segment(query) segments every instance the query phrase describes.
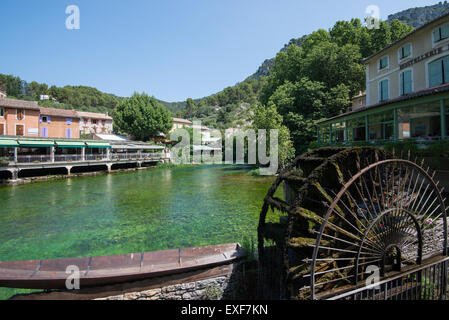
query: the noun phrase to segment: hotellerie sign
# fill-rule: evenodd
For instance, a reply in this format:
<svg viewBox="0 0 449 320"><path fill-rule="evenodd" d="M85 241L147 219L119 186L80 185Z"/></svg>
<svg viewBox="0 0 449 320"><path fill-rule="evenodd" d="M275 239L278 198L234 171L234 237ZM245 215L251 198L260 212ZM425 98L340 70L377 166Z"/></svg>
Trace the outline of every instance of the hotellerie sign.
<svg viewBox="0 0 449 320"><path fill-rule="evenodd" d="M436 55L448 50L449 48L449 47L445 46L443 47L436 48L431 51L427 52L422 55L421 55L418 57L400 65L401 70L409 67L419 62L431 57L436 56Z"/></svg>
<svg viewBox="0 0 449 320"><path fill-rule="evenodd" d="M428 58L439 54L443 52L443 51L447 51L449 48L449 47L445 46L443 47L436 48L428 52L409 61L405 63L400 65L400 68L401 70L406 68L419 62Z"/></svg>

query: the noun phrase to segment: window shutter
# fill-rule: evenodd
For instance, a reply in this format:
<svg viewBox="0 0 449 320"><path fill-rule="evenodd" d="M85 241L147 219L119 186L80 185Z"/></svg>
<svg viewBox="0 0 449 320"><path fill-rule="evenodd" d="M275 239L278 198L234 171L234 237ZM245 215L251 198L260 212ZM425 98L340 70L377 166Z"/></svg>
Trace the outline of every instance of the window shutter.
<svg viewBox="0 0 449 320"><path fill-rule="evenodd" d="M40 117L40 123L42 123L42 114Z"/></svg>
<svg viewBox="0 0 449 320"><path fill-rule="evenodd" d="M442 80L442 83L448 83L449 81L449 56L447 56L442 59L443 61L443 74L444 76Z"/></svg>
<svg viewBox="0 0 449 320"><path fill-rule="evenodd" d="M411 45L409 45L411 44L407 45L402 48L403 54L402 58L403 58L407 57L411 55Z"/></svg>
<svg viewBox="0 0 449 320"><path fill-rule="evenodd" d="M402 73L403 79L403 90L404 90L403 94L407 94L412 92L412 72L413 71L409 70Z"/></svg>
<svg viewBox="0 0 449 320"><path fill-rule="evenodd" d="M47 118L47 123L50 123L51 122L51 118L49 115Z"/></svg>
<svg viewBox="0 0 449 320"><path fill-rule="evenodd" d="M433 33L434 42L437 42L441 40L440 37L439 28L438 28L434 30Z"/></svg>
<svg viewBox="0 0 449 320"><path fill-rule="evenodd" d="M70 118L66 118L66 121L67 125L71 125L72 123L72 119Z"/></svg>
<svg viewBox="0 0 449 320"><path fill-rule="evenodd" d="M389 83L387 79L380 82L380 101L384 101L389 99L388 91L388 87Z"/></svg>
<svg viewBox="0 0 449 320"><path fill-rule="evenodd" d="M441 39L445 39L449 37L449 24L448 24L441 26Z"/></svg>
<svg viewBox="0 0 449 320"><path fill-rule="evenodd" d="M443 61L439 60L429 64L429 86L431 87L436 86L442 84L443 80L442 67L442 62Z"/></svg>

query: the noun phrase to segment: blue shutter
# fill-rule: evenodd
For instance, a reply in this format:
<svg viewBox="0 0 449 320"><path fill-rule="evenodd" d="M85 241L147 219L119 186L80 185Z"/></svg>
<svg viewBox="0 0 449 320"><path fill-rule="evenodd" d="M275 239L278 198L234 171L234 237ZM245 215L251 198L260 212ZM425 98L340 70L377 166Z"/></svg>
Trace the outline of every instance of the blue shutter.
<svg viewBox="0 0 449 320"><path fill-rule="evenodd" d="M447 56L442 59L443 63L444 77L442 81L442 83L448 83L449 81L449 56Z"/></svg>
<svg viewBox="0 0 449 320"><path fill-rule="evenodd" d="M47 123L50 123L51 122L51 118L49 115L47 118Z"/></svg>
<svg viewBox="0 0 449 320"><path fill-rule="evenodd" d="M389 83L388 79L387 79L380 82L380 101L384 101L389 99L389 93L388 95L389 87Z"/></svg>
<svg viewBox="0 0 449 320"><path fill-rule="evenodd" d="M449 38L449 24L448 24L441 26L441 39L444 39Z"/></svg>
<svg viewBox="0 0 449 320"><path fill-rule="evenodd" d="M433 31L433 36L434 42L437 42L441 40L440 38L440 34L439 32L440 28L438 28Z"/></svg>
<svg viewBox="0 0 449 320"><path fill-rule="evenodd" d="M438 60L429 64L429 86L431 87L439 85L443 83L442 64L442 60Z"/></svg>
<svg viewBox="0 0 449 320"><path fill-rule="evenodd" d="M413 82L412 75L412 71L410 70L408 70L401 73L401 93L402 95L407 94L412 92L412 80Z"/></svg>

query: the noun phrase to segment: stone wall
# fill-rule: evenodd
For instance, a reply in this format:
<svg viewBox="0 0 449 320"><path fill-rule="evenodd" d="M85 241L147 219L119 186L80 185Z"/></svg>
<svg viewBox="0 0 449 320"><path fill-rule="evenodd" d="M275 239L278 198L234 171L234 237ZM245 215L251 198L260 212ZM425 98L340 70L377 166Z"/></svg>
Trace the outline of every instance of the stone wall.
<svg viewBox="0 0 449 320"><path fill-rule="evenodd" d="M159 288L136 292L127 293L98 299L96 300L211 300L224 299L228 300L237 298L239 289L239 282L235 279L231 279L231 275L227 275L198 281L166 286Z"/></svg>
<svg viewBox="0 0 449 320"><path fill-rule="evenodd" d="M443 230L443 222L440 218L440 220L436 222L437 227L430 229L425 229L423 233L423 255L422 253L424 259L430 256L438 254L442 254L443 250L444 237ZM409 258L416 256L417 250L417 245L409 245L402 253L403 256Z"/></svg>
<svg viewBox="0 0 449 320"><path fill-rule="evenodd" d="M247 286L243 281L248 278L248 269L244 278L243 276L244 260L238 260L235 263L188 272L146 279L130 283L123 283L101 287L85 288L70 291L66 290L51 291L17 295L11 298L14 300L217 300L219 299L230 300L240 299L246 295L244 290Z"/></svg>

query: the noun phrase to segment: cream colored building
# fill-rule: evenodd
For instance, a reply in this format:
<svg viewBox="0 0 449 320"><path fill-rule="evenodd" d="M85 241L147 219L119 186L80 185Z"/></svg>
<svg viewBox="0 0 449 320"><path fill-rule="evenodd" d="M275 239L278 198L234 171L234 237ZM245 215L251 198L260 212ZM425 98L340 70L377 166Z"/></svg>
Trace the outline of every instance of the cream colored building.
<svg viewBox="0 0 449 320"><path fill-rule="evenodd" d="M412 139L426 141L445 139L449 134L447 126L449 105L449 14L445 14L419 28L364 60L366 67L366 106L353 106L352 110L344 114L319 122L318 139L321 143L341 143L357 141L368 141Z"/></svg>

